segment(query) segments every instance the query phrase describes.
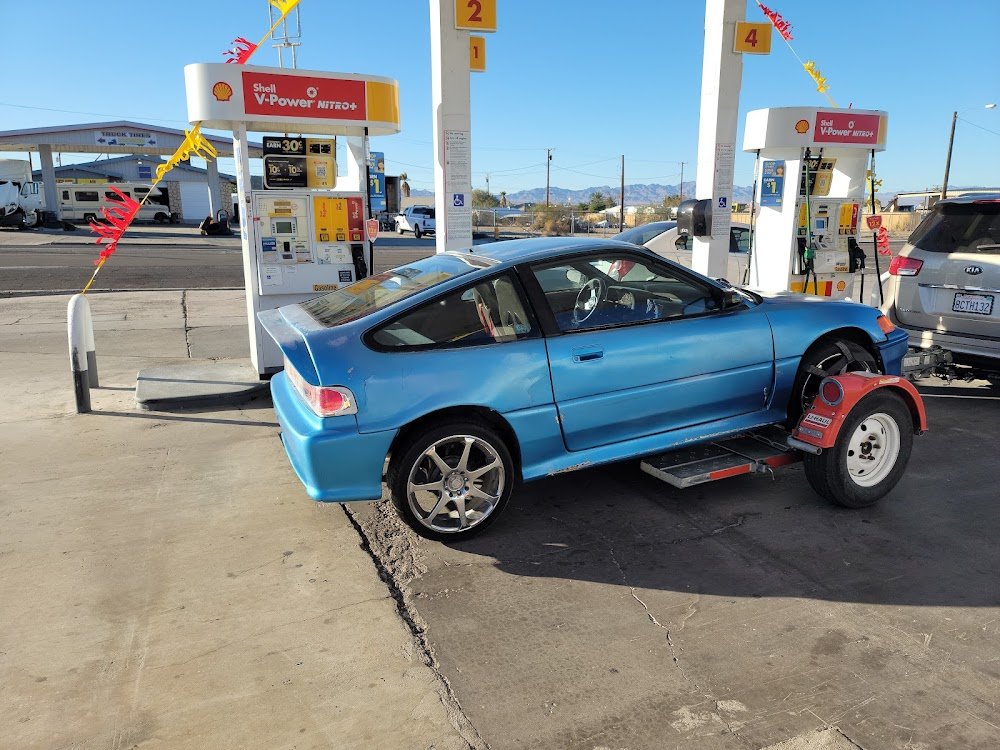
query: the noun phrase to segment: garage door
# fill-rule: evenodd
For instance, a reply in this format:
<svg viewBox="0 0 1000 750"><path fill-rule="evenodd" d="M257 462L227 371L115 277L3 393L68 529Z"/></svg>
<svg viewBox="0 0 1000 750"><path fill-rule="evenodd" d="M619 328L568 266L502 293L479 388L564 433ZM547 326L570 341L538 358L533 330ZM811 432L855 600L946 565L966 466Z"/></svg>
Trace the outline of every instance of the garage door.
<svg viewBox="0 0 1000 750"><path fill-rule="evenodd" d="M182 214L183 221L200 222L210 215L209 193L207 184L192 182L180 182Z"/></svg>

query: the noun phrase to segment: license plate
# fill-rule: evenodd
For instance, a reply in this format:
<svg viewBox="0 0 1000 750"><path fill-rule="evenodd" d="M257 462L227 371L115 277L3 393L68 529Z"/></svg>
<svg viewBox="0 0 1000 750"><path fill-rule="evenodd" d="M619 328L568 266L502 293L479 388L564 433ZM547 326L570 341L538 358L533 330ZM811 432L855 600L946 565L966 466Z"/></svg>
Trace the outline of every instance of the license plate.
<svg viewBox="0 0 1000 750"><path fill-rule="evenodd" d="M956 312L963 312L984 315L991 315L993 310L994 295L970 294L955 293L952 310Z"/></svg>

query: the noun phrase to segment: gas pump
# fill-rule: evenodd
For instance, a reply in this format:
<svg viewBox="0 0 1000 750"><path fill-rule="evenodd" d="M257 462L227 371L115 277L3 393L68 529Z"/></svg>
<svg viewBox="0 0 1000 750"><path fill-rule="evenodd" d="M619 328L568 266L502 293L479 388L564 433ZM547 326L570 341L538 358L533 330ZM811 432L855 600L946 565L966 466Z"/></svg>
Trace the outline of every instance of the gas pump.
<svg viewBox="0 0 1000 750"><path fill-rule="evenodd" d="M755 202L760 209L755 215L752 255L749 265L749 285L767 291L789 290L833 298L858 297L856 285L863 285L864 255L857 241L869 157L886 148L887 112L866 110L829 110L801 107L758 109L747 114L743 150L757 153Z"/></svg>
<svg viewBox="0 0 1000 750"><path fill-rule="evenodd" d="M394 80L361 75L209 63L185 67L189 119L207 128L233 130L250 342L251 360L262 378L283 368L283 355L258 322L257 313L336 291L368 276L373 266L372 243L366 235L366 222L371 216L369 189L369 136L399 133L398 85ZM278 134L263 138L264 190L251 190L247 131ZM343 137L347 147L346 175L337 175L334 139L293 136L289 132Z"/></svg>

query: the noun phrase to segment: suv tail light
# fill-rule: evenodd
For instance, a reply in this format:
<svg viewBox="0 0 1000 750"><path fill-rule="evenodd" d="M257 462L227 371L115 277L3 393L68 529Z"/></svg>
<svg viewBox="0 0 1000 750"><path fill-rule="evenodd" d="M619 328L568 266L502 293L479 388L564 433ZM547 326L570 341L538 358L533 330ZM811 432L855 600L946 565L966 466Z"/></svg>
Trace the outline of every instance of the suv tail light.
<svg viewBox="0 0 1000 750"><path fill-rule="evenodd" d="M296 391L309 408L319 417L331 417L357 413L357 406L352 392L348 388L337 386L315 386L307 383L286 358L284 362L284 367L286 374Z"/></svg>
<svg viewBox="0 0 1000 750"><path fill-rule="evenodd" d="M889 268L890 275L905 276L917 276L923 264L921 260L908 257L897 256L892 259Z"/></svg>

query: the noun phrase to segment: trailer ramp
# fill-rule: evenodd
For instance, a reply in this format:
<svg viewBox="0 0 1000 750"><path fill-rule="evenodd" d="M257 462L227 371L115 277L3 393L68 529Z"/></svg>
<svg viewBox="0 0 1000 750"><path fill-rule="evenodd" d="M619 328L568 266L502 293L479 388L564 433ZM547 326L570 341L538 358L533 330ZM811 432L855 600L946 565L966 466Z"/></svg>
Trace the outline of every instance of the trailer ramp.
<svg viewBox="0 0 1000 750"><path fill-rule="evenodd" d="M801 454L787 445L788 431L776 426L769 426L754 431L743 433L730 438L648 457L641 462L641 470L678 488L684 488L738 475L760 473L771 473L774 468L801 461Z"/></svg>

